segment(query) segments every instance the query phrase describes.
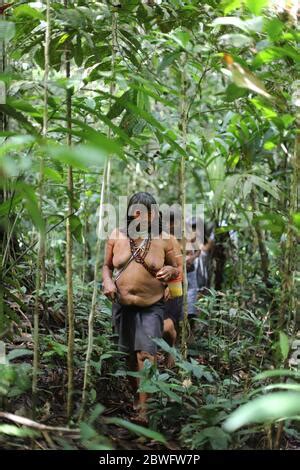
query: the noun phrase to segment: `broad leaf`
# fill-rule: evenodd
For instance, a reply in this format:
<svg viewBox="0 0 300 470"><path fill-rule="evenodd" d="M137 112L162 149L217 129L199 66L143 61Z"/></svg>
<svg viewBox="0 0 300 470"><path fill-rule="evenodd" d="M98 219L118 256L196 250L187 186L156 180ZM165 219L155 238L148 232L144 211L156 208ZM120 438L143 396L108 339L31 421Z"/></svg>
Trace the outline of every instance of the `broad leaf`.
<svg viewBox="0 0 300 470"><path fill-rule="evenodd" d="M226 431L231 432L235 431L243 426L255 423L269 423L281 419L293 419L300 415L300 392L278 392L259 397L241 406L230 415L226 420L223 426Z"/></svg>

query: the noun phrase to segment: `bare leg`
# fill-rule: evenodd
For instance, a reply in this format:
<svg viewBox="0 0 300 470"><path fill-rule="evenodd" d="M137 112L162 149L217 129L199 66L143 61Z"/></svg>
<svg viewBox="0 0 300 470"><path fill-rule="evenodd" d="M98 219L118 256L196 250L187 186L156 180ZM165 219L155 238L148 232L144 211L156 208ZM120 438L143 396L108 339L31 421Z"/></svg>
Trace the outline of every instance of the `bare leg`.
<svg viewBox="0 0 300 470"><path fill-rule="evenodd" d="M139 392L138 406L139 410L139 420L144 423L147 424L148 421L146 413L147 409L146 408L146 404L148 396L149 395L143 392ZM143 351L138 351L137 354L137 367L138 371L142 370L144 366L144 361L147 359L153 363L156 363L156 356L154 356L147 352Z"/></svg>
<svg viewBox="0 0 300 470"><path fill-rule="evenodd" d="M128 380L133 394L134 400L134 408L137 406L138 402L138 392L137 394L138 386L138 380L136 377L128 376ZM130 354L127 358L127 365L128 371L136 372L138 370L137 365L137 360L136 353L132 353L134 354Z"/></svg>
<svg viewBox="0 0 300 470"><path fill-rule="evenodd" d="M176 343L177 335L177 334L174 323L169 317L168 319L164 320L164 332L163 337L165 340L169 345L169 346L174 347ZM166 367L171 369L174 365L174 359L172 355L171 354L167 354L167 358Z"/></svg>

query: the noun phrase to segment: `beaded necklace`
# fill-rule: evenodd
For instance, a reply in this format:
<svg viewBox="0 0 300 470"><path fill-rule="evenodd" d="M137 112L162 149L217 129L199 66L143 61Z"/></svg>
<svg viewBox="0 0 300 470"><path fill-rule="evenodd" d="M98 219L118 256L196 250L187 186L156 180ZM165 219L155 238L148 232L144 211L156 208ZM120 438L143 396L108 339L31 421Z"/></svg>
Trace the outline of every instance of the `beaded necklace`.
<svg viewBox="0 0 300 470"><path fill-rule="evenodd" d="M136 243L133 239L129 238L131 251L132 255L137 263L142 264L147 271L154 277L156 277L156 271L149 267L145 261L145 259L149 251L151 244L151 240L150 235L146 240L145 238L143 245L139 248Z"/></svg>

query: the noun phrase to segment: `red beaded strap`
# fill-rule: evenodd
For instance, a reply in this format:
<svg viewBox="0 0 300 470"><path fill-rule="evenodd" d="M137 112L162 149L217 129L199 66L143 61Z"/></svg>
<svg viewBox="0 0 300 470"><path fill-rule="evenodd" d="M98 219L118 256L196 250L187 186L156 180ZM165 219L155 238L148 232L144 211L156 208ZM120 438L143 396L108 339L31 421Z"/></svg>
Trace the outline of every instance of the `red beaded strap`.
<svg viewBox="0 0 300 470"><path fill-rule="evenodd" d="M155 270L150 268L145 261L145 259L149 251L151 245L151 241L150 236L146 241L146 245L139 249L138 248L134 240L130 238L130 246L132 255L137 263L142 264L145 269L154 277L156 277L156 271Z"/></svg>

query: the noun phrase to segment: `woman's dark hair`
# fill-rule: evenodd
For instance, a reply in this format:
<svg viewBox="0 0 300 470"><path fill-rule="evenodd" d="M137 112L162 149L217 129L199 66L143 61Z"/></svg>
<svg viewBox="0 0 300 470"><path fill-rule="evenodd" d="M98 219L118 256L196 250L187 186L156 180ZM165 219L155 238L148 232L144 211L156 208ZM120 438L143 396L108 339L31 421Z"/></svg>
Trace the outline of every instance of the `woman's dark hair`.
<svg viewBox="0 0 300 470"><path fill-rule="evenodd" d="M157 231L156 226L157 226L159 235L161 232L161 220L157 203L154 197L150 193L146 192L138 192L133 195L130 199L128 203L127 210L127 221L126 232L129 237L129 227L130 223L134 220L134 216L130 214L130 208L135 205L143 205L148 211L149 215L151 211L155 211L155 216L152 222L148 227L148 233L150 233L152 227L152 232ZM137 231L139 231L139 227L137 227Z"/></svg>

